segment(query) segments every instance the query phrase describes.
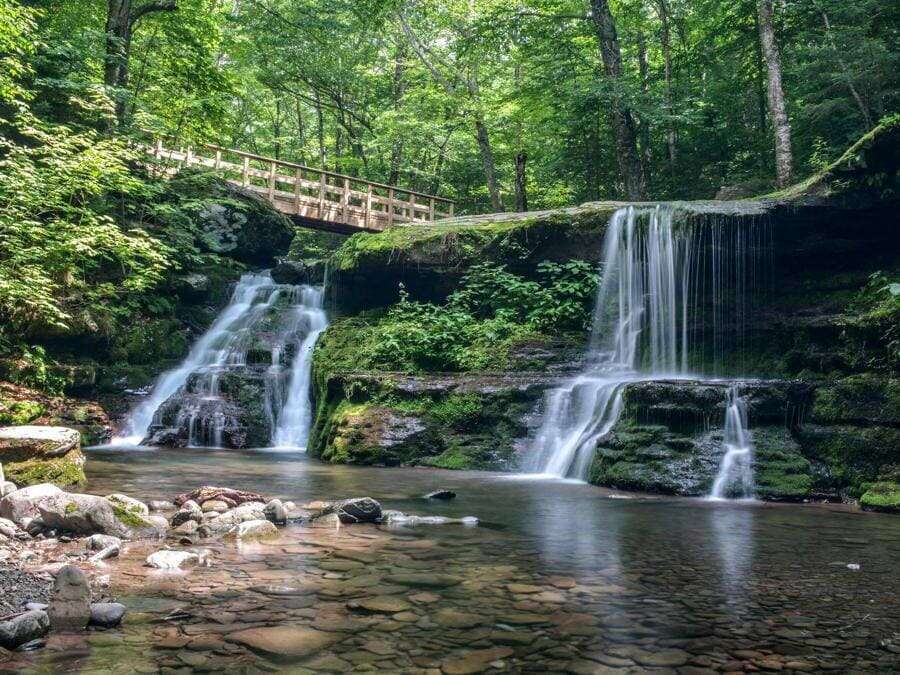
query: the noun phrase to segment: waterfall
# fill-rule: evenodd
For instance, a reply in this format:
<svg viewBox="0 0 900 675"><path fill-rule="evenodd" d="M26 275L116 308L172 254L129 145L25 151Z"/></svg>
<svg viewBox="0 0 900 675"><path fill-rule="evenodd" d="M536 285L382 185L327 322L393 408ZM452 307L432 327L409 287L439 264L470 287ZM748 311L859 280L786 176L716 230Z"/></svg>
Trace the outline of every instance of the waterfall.
<svg viewBox="0 0 900 675"><path fill-rule="evenodd" d="M290 379L281 412L277 419L272 438L272 445L279 448L305 448L310 430L312 415L311 386L312 354L315 344L320 334L327 326L326 314L323 309L323 289L304 286L301 290L300 302L295 305L292 332L295 337L295 351L291 368Z"/></svg>
<svg viewBox="0 0 900 675"><path fill-rule="evenodd" d="M244 274L236 285L228 304L212 325L195 343L182 363L177 367L160 376L149 396L128 415L120 433L112 438L111 445L137 445L145 438L161 406L185 385L192 374L198 373L209 382L206 398L212 398L213 378L221 367L227 364L239 364L245 360L245 338L249 328L265 315L269 307L278 299L279 289L268 274ZM195 432L200 411L196 410L178 412L193 416L189 422L191 430L189 444L196 444ZM218 431L213 429L212 437L221 432L221 426L217 425Z"/></svg>
<svg viewBox="0 0 900 675"><path fill-rule="evenodd" d="M310 384L312 350L316 340L327 324L323 307L322 287L278 285L265 273L243 275L236 285L228 304L211 326L196 342L180 365L160 376L149 396L128 415L120 433L111 440L112 445L171 444L192 447L244 447L249 440L257 444L273 443L285 447L304 447L311 419ZM248 435L246 400L235 398L235 386L239 390L246 385L259 387L259 422L253 422L253 435ZM231 390L222 390L228 381ZM254 358L247 359L251 349Z"/></svg>
<svg viewBox="0 0 900 675"><path fill-rule="evenodd" d="M747 427L747 414L745 402L736 385L729 389L725 417L724 444L726 450L709 496L709 500L722 500L733 496L748 499L753 499L754 487L752 464L753 458L753 446Z"/></svg>
<svg viewBox="0 0 900 675"><path fill-rule="evenodd" d="M730 334L738 343L742 340L748 290L759 274L754 263L763 235L755 225L681 212L668 205L649 207L629 207L617 210L610 219L603 246L600 284L597 292L585 371L561 387L549 391L545 398L542 424L530 442L523 465L527 472L586 480L598 439L612 429L622 410L625 384L640 380L684 377L699 364L702 368L711 349L713 371L727 347L723 336Z"/></svg>

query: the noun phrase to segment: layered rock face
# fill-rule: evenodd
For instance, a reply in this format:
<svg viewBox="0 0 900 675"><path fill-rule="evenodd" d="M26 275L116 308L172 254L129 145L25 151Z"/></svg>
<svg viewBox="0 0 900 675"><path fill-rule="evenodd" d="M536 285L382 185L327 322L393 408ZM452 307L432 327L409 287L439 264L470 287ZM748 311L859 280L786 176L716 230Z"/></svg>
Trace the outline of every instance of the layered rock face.
<svg viewBox="0 0 900 675"><path fill-rule="evenodd" d="M0 427L0 463L7 478L20 487L46 483L52 483L62 487L84 483L85 479L83 468L85 458L81 451L81 439L78 431L63 427L36 426Z"/></svg>

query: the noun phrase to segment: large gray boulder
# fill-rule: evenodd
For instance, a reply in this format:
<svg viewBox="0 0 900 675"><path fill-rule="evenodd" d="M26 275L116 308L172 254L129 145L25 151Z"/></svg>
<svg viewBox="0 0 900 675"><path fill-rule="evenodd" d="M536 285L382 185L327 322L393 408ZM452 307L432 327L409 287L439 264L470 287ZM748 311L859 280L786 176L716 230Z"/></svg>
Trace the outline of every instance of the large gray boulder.
<svg viewBox="0 0 900 675"><path fill-rule="evenodd" d="M45 636L50 631L50 621L46 611L36 609L22 613L7 620L0 622L0 646L12 650L28 642Z"/></svg>
<svg viewBox="0 0 900 675"><path fill-rule="evenodd" d="M335 514L342 524L375 523L380 521L382 516L382 510L379 502L369 497L357 497L331 503L324 509L322 515Z"/></svg>
<svg viewBox="0 0 900 675"><path fill-rule="evenodd" d="M77 430L64 427L42 426L14 426L0 428L0 459L5 469L5 479L21 486L33 485L38 480L62 486L84 483L85 479L83 468L85 460L80 448L81 436Z"/></svg>
<svg viewBox="0 0 900 675"><path fill-rule="evenodd" d="M42 501L38 507L45 528L80 535L104 534L126 539L159 538L165 534L165 527L162 523L128 510L111 502L107 498L86 494L61 493ZM164 518L159 519L165 523Z"/></svg>
<svg viewBox="0 0 900 675"><path fill-rule="evenodd" d="M39 515L39 505L63 493L61 489L52 484L46 483L20 489L4 497L0 502L0 517L7 519L20 527L24 527L31 520Z"/></svg>

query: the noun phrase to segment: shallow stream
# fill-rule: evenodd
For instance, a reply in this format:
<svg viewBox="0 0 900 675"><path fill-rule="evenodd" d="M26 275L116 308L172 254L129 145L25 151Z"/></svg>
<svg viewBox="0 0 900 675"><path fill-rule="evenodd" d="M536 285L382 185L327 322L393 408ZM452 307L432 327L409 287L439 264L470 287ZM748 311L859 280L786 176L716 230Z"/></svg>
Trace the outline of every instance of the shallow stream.
<svg viewBox="0 0 900 675"><path fill-rule="evenodd" d="M364 495L378 499L386 507L423 515L478 516L480 526L434 525L387 529L368 525L320 528L287 526L278 539L260 545L212 544L212 566L183 573L161 573L141 566L152 546L133 542L108 568L111 594L130 607L124 626L115 631L50 636L46 649L14 656L0 668L115 672L266 671L289 667L292 671L469 672L512 671L593 673L615 668L640 672L655 668L692 672L759 669L897 671L900 656L878 645L900 630L900 518L829 506L734 503L632 495L569 482L519 479L488 473L323 465L294 452L183 450L93 450L87 466L90 492L101 494L117 491L145 499L167 499L209 482L301 502ZM228 640L240 630L288 626L272 650L293 651L289 664ZM419 495L444 486L459 493L453 502L428 502Z"/></svg>

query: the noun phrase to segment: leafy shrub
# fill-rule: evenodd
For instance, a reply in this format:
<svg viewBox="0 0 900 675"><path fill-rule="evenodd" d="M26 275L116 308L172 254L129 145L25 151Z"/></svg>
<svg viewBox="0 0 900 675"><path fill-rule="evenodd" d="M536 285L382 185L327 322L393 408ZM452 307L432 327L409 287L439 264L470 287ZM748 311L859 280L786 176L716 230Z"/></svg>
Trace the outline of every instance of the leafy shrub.
<svg viewBox="0 0 900 675"><path fill-rule="evenodd" d="M871 368L896 373L900 368L900 277L895 275L891 276L882 272L876 272L870 276L868 283L851 303L849 309L854 316L847 323L842 336L846 346L845 352L853 365L859 368Z"/></svg>

